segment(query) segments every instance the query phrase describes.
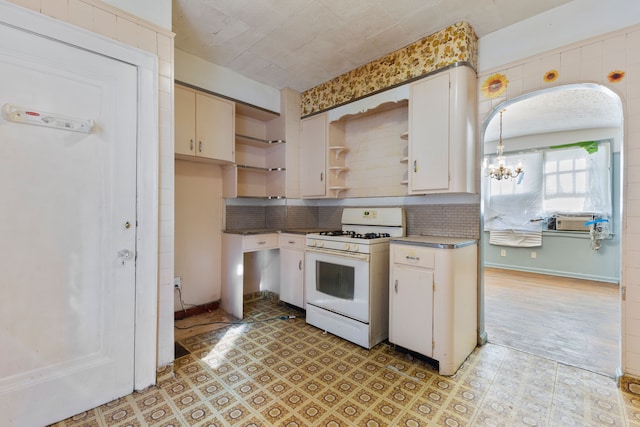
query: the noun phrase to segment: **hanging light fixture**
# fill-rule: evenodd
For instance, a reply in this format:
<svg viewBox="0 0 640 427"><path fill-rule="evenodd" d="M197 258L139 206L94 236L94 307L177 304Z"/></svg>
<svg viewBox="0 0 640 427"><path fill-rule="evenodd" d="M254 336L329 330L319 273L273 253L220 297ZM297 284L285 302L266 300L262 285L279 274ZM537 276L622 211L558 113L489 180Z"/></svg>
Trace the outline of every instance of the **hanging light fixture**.
<svg viewBox="0 0 640 427"><path fill-rule="evenodd" d="M500 126L499 141L497 147L497 166L493 165L494 164L489 165L488 176L491 178L499 181L505 179L515 178L523 172L522 164L520 161L513 170L510 166L506 165L505 158L503 154L504 146L502 139L502 116L505 109L500 111Z"/></svg>

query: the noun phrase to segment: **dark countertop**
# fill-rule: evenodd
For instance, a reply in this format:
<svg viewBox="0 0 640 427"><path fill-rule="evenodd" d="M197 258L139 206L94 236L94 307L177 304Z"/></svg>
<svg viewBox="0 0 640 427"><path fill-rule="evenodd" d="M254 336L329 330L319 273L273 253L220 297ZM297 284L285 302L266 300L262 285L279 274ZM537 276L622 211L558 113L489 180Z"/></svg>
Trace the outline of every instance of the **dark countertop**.
<svg viewBox="0 0 640 427"><path fill-rule="evenodd" d="M224 233L232 234L247 235L268 234L275 233L279 233L300 234L304 235L312 233L317 233L323 231L330 231L334 229L322 228L300 228L278 229L264 229L239 229L223 230Z"/></svg>
<svg viewBox="0 0 640 427"><path fill-rule="evenodd" d="M402 237L396 237L391 239L391 243L412 245L446 249L454 249L478 243L475 239L433 236L415 235L412 236Z"/></svg>

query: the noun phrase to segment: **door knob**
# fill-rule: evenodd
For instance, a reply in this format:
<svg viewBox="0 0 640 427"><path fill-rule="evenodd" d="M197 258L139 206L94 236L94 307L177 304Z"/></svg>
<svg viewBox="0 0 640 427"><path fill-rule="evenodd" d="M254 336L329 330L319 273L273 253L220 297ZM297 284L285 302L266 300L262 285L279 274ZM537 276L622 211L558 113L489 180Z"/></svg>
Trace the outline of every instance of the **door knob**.
<svg viewBox="0 0 640 427"><path fill-rule="evenodd" d="M121 265L124 266L126 261L131 257L131 251L125 249L118 252L118 256L120 259Z"/></svg>

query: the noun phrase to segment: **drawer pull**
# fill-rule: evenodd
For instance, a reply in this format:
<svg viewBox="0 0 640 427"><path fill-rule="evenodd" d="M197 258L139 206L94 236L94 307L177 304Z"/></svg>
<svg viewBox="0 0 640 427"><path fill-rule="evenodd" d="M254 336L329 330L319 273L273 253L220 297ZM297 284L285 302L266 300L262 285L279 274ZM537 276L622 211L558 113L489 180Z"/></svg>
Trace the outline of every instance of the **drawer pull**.
<svg viewBox="0 0 640 427"><path fill-rule="evenodd" d="M396 278L395 283L395 287L394 285L395 291L396 294L398 291L398 281Z"/></svg>
<svg viewBox="0 0 640 427"><path fill-rule="evenodd" d="M199 152L202 152L202 141L199 141Z"/></svg>
<svg viewBox="0 0 640 427"><path fill-rule="evenodd" d="M295 241L290 240L289 239L288 244L294 245L292 244L295 244Z"/></svg>
<svg viewBox="0 0 640 427"><path fill-rule="evenodd" d="M194 149L194 141L192 138L190 141L190 151L193 151Z"/></svg>
<svg viewBox="0 0 640 427"><path fill-rule="evenodd" d="M263 245L266 244L266 241L261 241L257 242L259 245Z"/></svg>
<svg viewBox="0 0 640 427"><path fill-rule="evenodd" d="M301 272L302 270L302 261L300 260L298 264L298 267Z"/></svg>
<svg viewBox="0 0 640 427"><path fill-rule="evenodd" d="M420 260L420 257L410 256L406 256L406 259L410 261L416 261L416 262Z"/></svg>

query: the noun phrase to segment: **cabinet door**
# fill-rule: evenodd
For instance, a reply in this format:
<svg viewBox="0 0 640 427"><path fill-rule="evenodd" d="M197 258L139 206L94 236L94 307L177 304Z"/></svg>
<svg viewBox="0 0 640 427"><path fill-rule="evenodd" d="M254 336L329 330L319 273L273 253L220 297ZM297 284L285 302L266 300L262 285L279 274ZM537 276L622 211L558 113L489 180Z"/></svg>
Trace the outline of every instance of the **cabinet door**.
<svg viewBox="0 0 640 427"><path fill-rule="evenodd" d="M404 266L392 265L390 285L390 309L389 342L414 351L432 358L433 350L432 340L433 336L433 270L415 268Z"/></svg>
<svg viewBox="0 0 640 427"><path fill-rule="evenodd" d="M300 175L301 197L324 197L326 193L326 172L327 118L326 114L321 114L301 121L300 154Z"/></svg>
<svg viewBox="0 0 640 427"><path fill-rule="evenodd" d="M280 248L280 272L281 276L280 291L280 300L304 309L304 251L287 249Z"/></svg>
<svg viewBox="0 0 640 427"><path fill-rule="evenodd" d="M235 106L233 102L203 94L197 93L196 98L196 155L202 157L230 162L234 162L235 124Z"/></svg>
<svg viewBox="0 0 640 427"><path fill-rule="evenodd" d="M409 108L409 194L422 194L436 190L447 190L449 186L449 121L450 95L449 73L445 72L411 85Z"/></svg>
<svg viewBox="0 0 640 427"><path fill-rule="evenodd" d="M175 100L174 99L175 118L174 129L175 141L175 154L195 155L195 91L176 85L174 94Z"/></svg>

